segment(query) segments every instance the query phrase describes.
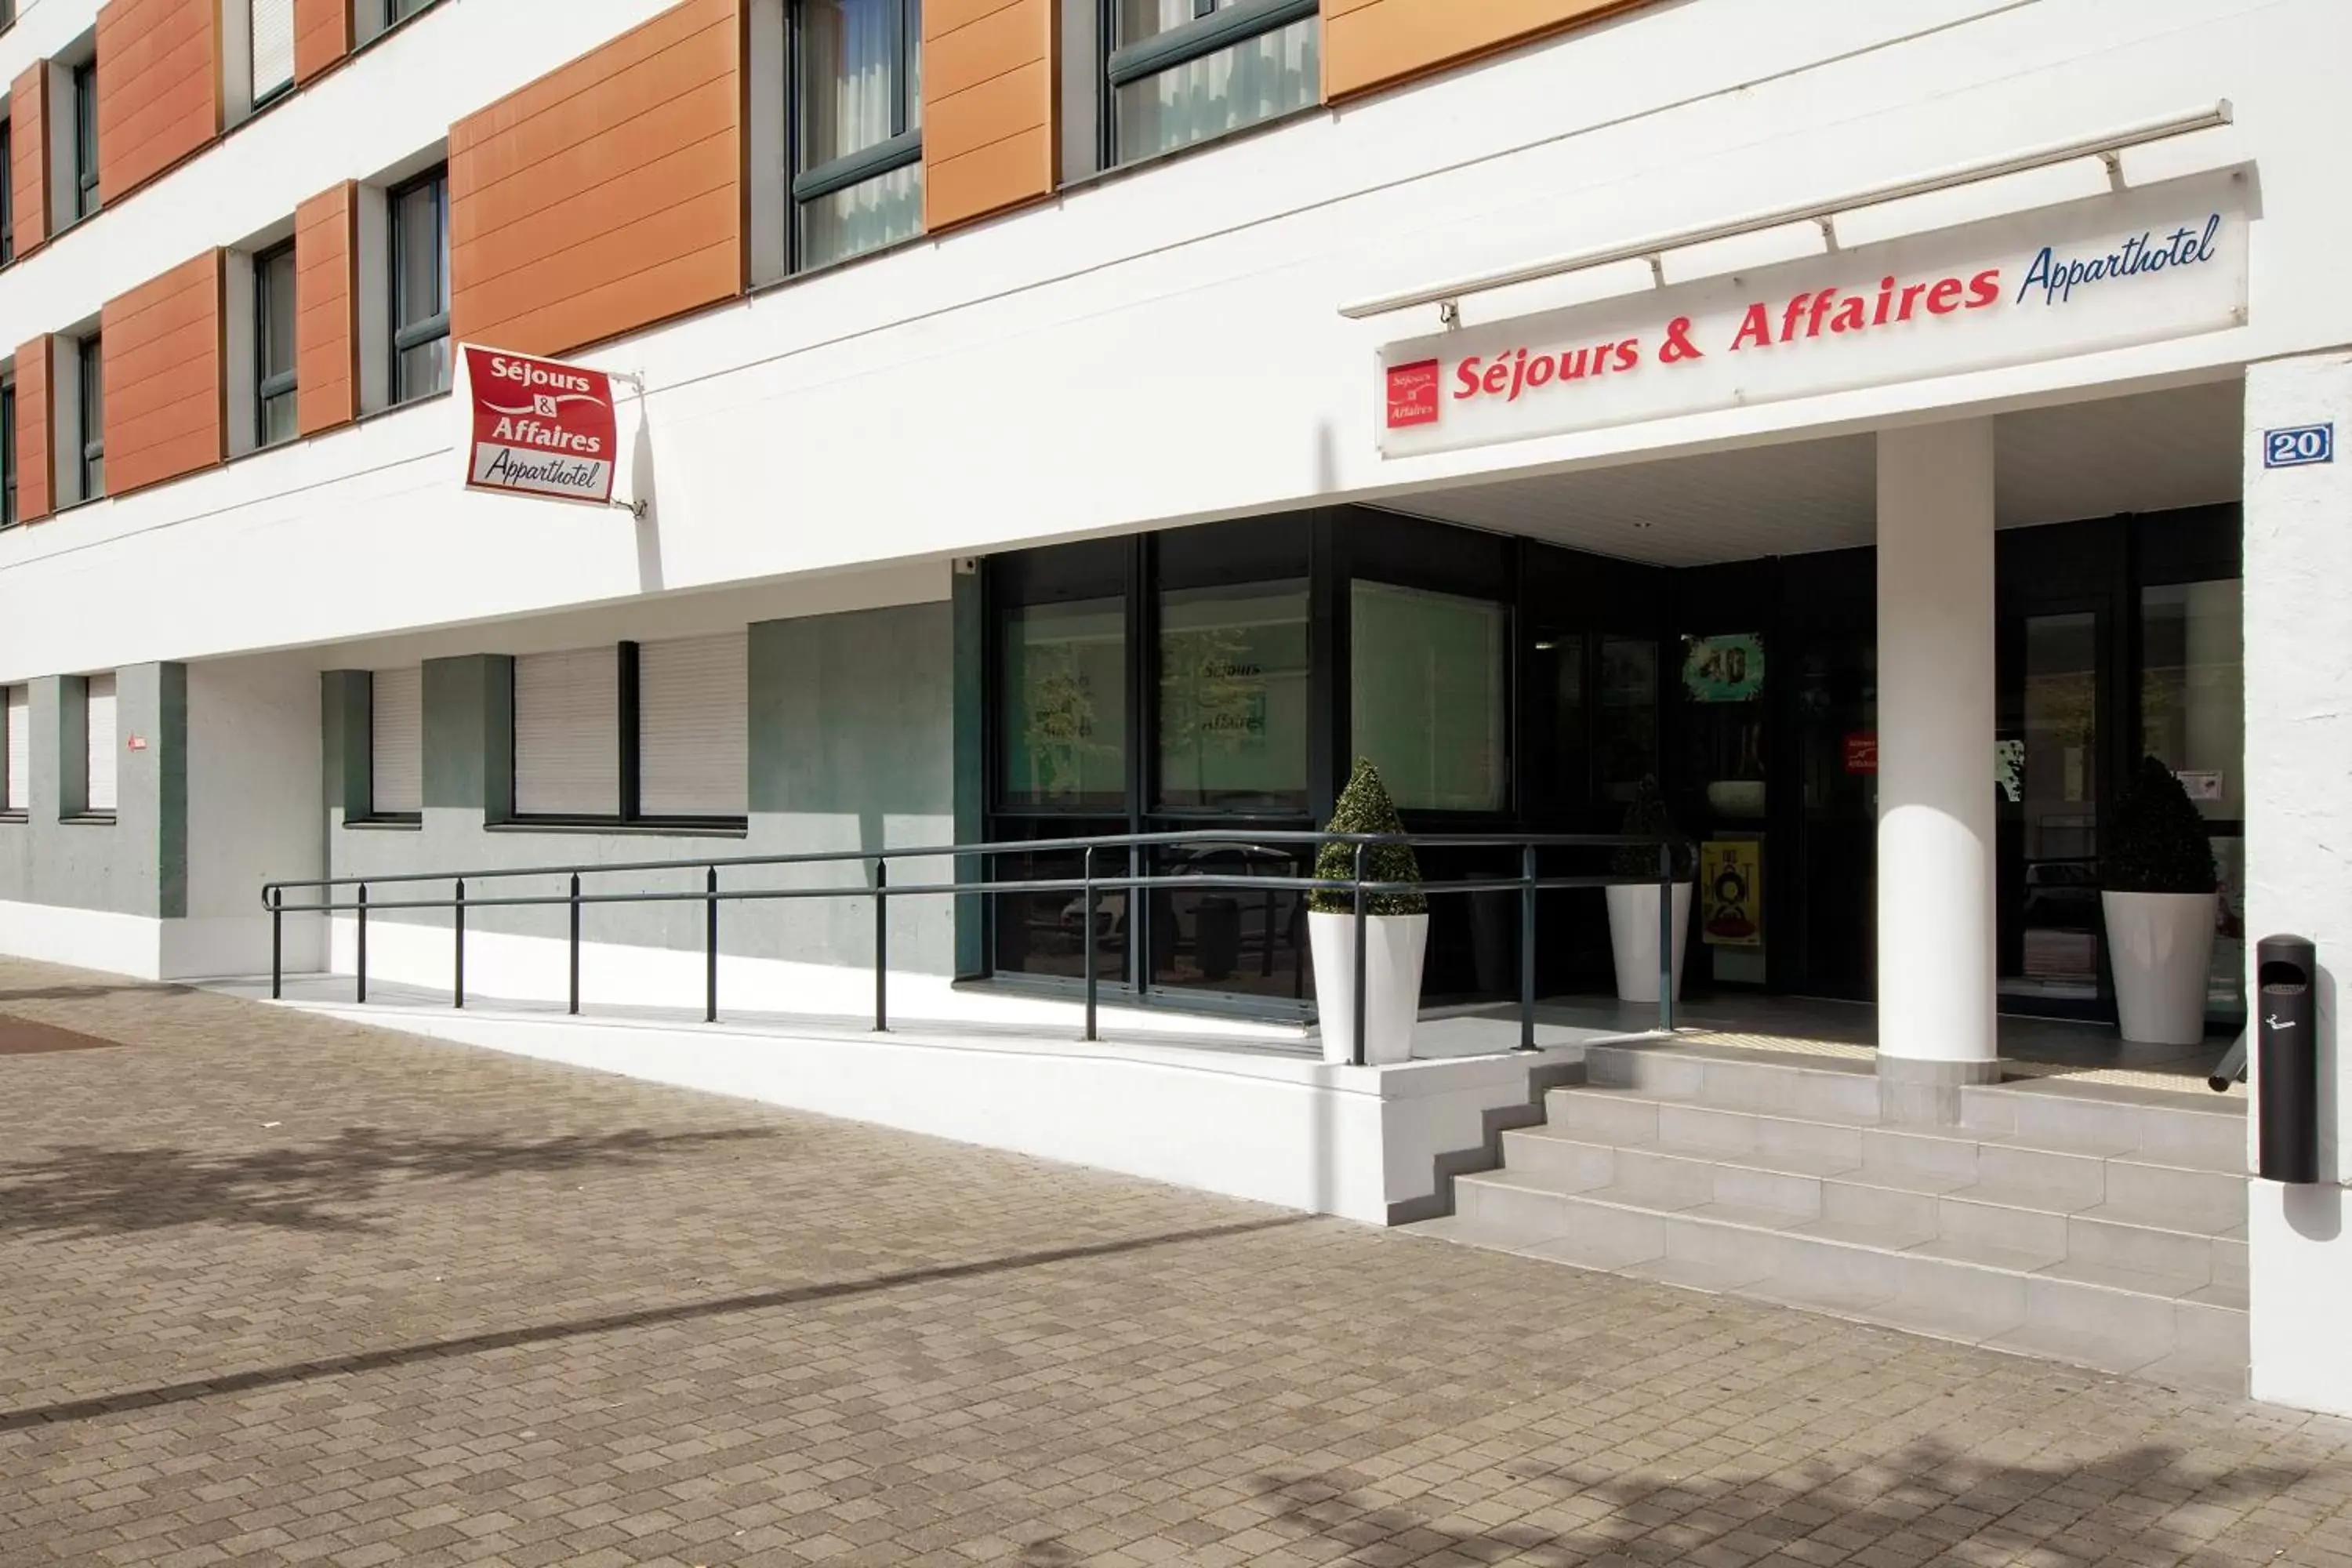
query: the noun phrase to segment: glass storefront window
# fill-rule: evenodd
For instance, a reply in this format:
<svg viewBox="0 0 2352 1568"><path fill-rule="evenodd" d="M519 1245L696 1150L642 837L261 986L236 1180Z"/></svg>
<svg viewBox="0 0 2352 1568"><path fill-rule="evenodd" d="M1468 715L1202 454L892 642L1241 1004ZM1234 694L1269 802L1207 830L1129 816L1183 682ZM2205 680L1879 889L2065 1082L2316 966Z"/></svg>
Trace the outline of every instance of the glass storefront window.
<svg viewBox="0 0 2352 1568"><path fill-rule="evenodd" d="M1507 806L1506 607L1491 602L1360 580L1352 585L1350 629L1350 711L1354 751L1377 764L1401 808L1493 813Z"/></svg>
<svg viewBox="0 0 2352 1568"><path fill-rule="evenodd" d="M2229 579L2144 588L2141 594L2142 670L2140 699L2143 746L2180 776L2191 798L2208 819L2231 821L2243 818L2243 640L2241 581Z"/></svg>
<svg viewBox="0 0 2352 1568"><path fill-rule="evenodd" d="M1597 740L1602 795L1611 801L1630 802L1642 778L1655 773L1658 764L1658 647L1654 640L1605 637L1600 643L1600 700Z"/></svg>
<svg viewBox="0 0 2352 1568"><path fill-rule="evenodd" d="M2021 900L2015 914L2020 931L2018 971L2001 977L2004 993L2084 1001L2098 995L2102 922L2097 883L2098 719L2098 616L2089 612L2028 616L2024 622L2021 721L1998 742L1993 768L2003 810L2014 812L2022 856Z"/></svg>
<svg viewBox="0 0 2352 1568"><path fill-rule="evenodd" d="M2140 598L2142 651L2139 703L2143 748L2172 769L2209 823L2234 825L2244 817L2244 701L2242 581L2221 579L2143 588ZM2209 1004L2219 1013L2230 1015L2242 1005L2244 960L2243 838L2217 829L2212 843L2221 882L2221 908L2209 988Z"/></svg>
<svg viewBox="0 0 2352 1568"><path fill-rule="evenodd" d="M1160 805L1162 808L1274 813L1303 812L1308 800L1308 595L1307 582L1300 580L1165 592L1160 596Z"/></svg>
<svg viewBox="0 0 2352 1568"><path fill-rule="evenodd" d="M1007 616L1003 647L1001 746L1003 805L1014 809L1123 810L1126 805L1126 625L1123 601L1113 597L1016 607Z"/></svg>

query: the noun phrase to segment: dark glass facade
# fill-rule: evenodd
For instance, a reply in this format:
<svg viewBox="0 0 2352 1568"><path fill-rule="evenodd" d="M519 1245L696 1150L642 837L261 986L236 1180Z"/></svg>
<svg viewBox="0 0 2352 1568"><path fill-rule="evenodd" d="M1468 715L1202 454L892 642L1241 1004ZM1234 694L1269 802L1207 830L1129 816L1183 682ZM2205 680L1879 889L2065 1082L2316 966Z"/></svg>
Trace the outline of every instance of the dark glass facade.
<svg viewBox="0 0 2352 1568"><path fill-rule="evenodd" d="M1685 834L1755 872L1761 897L1743 912L1698 904L1690 986L1868 999L1875 966L1875 556L1867 548L1682 569L1644 566L1372 510L1331 509L1009 554L986 563L988 834L1003 840L1214 826L1218 842L1157 853L1155 870L1241 879L1245 885L1101 896L1095 922L1097 969L1106 983L1274 1010L1312 1005L1301 900L1245 880L1302 871L1300 858L1251 835L1324 822L1353 756L1370 756L1416 830L1614 833L1641 779L1655 774ZM2003 531L1998 541L1999 728L1985 766L2000 808L1999 930L2004 1008L2092 1017L2113 1016L2095 896L2099 819L2109 793L2144 749L2179 771L2208 817L2231 910L2238 910L2243 747L2237 507ZM1515 895L1442 894L1444 881L1517 869L1479 850L1433 850L1422 858L1436 891L1425 994L1433 1004L1516 995L1519 944ZM1075 979L1084 969L1083 898L1057 893L995 900L986 947L997 975ZM1537 987L1545 994L1606 992L1612 973L1601 900L1580 890L1545 895L1538 910ZM2212 1006L2220 1018L2237 1007L2232 913L2216 960ZM1006 875L1078 876L1077 855L1048 850L1000 863ZM1560 851L1547 872L1600 870L1597 854Z"/></svg>

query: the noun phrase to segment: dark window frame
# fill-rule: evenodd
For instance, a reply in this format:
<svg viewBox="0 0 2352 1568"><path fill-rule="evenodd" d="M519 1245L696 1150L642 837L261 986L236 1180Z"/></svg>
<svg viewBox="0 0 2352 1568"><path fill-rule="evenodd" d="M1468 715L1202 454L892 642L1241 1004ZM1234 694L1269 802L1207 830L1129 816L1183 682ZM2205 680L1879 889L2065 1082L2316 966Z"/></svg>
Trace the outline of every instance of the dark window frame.
<svg viewBox="0 0 2352 1568"><path fill-rule="evenodd" d="M13 167L14 163L13 115L0 111L0 268L12 263L16 257Z"/></svg>
<svg viewBox="0 0 2352 1568"><path fill-rule="evenodd" d="M97 63L94 58L72 68L72 87L75 121L75 221L86 218L99 211L101 195L100 185Z"/></svg>
<svg viewBox="0 0 2352 1568"><path fill-rule="evenodd" d="M911 84L921 47L919 30L907 0L887 0L899 42L898 68L893 76L892 134L880 142L815 166L804 168L802 118L807 54L803 43L803 5L801 0L789 0L786 9L785 84L782 95L789 205L785 240L788 276L820 269L875 253L877 246L812 266L807 262L803 215L810 204L921 163L923 146L919 98Z"/></svg>
<svg viewBox="0 0 2352 1568"><path fill-rule="evenodd" d="M446 300L450 290L447 167L443 163L386 191L388 273L387 294L388 322L387 407L395 407L446 392L454 380L454 357L446 373L450 379L430 389L409 391L404 389L402 364L405 353L450 337L450 310ZM401 214L404 199L428 186L436 193L436 311L404 321L403 317L404 235Z"/></svg>
<svg viewBox="0 0 2352 1568"><path fill-rule="evenodd" d="M615 699L617 703L616 814L524 813L517 799L518 781L513 764L520 719L509 688L508 706L508 784L505 816L488 826L513 830L585 830L735 837L748 833L749 814L702 816L647 815L640 808L642 710L640 644L633 639L615 643ZM511 683L513 665L508 663L508 679Z"/></svg>
<svg viewBox="0 0 2352 1568"><path fill-rule="evenodd" d="M77 342L77 391L79 416L79 490L78 501L98 500L105 494L103 398L104 369L102 335L95 332Z"/></svg>
<svg viewBox="0 0 2352 1568"><path fill-rule="evenodd" d="M294 241L290 238L253 256L254 389L255 449L259 450L293 440L299 436L299 428L274 442L268 436L270 405L277 398L294 396L299 385L294 354L289 353L289 369L274 374L269 369L273 339L270 328L269 268L281 262L292 266L294 258ZM283 330L290 341L295 331L295 321L285 321Z"/></svg>
<svg viewBox="0 0 2352 1568"><path fill-rule="evenodd" d="M1244 44L1320 14L1320 0L1193 0L1192 20L1129 46L1118 43L1118 0L1098 0L1097 37L1100 55L1097 151L1100 167L1107 171L1162 153L1145 153L1131 161L1121 154L1117 133L1118 89ZM1234 134L1250 127L1243 125L1225 134ZM1213 136L1193 145L1221 139Z"/></svg>
<svg viewBox="0 0 2352 1568"><path fill-rule="evenodd" d="M0 384L0 529L16 527L19 521L17 491L18 484L16 446L17 399L16 380L12 376Z"/></svg>

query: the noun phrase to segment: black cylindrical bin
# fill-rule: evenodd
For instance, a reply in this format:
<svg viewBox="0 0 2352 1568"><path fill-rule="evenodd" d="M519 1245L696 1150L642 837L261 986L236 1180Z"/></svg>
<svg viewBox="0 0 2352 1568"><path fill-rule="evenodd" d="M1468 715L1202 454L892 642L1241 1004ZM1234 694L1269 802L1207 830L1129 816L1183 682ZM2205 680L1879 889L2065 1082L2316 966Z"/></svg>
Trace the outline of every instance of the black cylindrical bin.
<svg viewBox="0 0 2352 1568"><path fill-rule="evenodd" d="M2257 947L2256 997L2258 1152L2257 1174L2264 1180L2286 1184L2311 1184L2318 1181L2317 1125L2318 1082L2315 1005L2315 952L2312 942L2291 934L2263 938Z"/></svg>

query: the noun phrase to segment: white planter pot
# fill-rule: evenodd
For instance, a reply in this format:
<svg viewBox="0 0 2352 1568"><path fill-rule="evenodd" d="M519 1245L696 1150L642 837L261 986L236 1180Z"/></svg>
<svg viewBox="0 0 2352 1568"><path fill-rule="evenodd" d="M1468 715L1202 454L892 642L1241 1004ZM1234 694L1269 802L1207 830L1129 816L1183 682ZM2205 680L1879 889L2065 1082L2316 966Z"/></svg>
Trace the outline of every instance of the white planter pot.
<svg viewBox="0 0 2352 1568"><path fill-rule="evenodd" d="M2203 1039L2210 970L2216 932L2217 895L2103 891L2101 897L2117 998L2121 1036L2126 1042L2193 1046Z"/></svg>
<svg viewBox="0 0 2352 1568"><path fill-rule="evenodd" d="M1619 996L1625 1001L1652 1002L1658 1001L1659 952L1659 889L1655 884L1611 885L1605 889ZM1673 973L1675 997L1679 998L1686 953L1692 885L1684 881L1673 889Z"/></svg>
<svg viewBox="0 0 2352 1568"><path fill-rule="evenodd" d="M1417 1018L1429 921L1428 914L1366 916L1365 1047L1367 1064L1398 1063L1410 1059L1413 1027ZM1309 911L1308 923L1324 1060L1343 1065L1353 1060L1355 935L1353 914Z"/></svg>

